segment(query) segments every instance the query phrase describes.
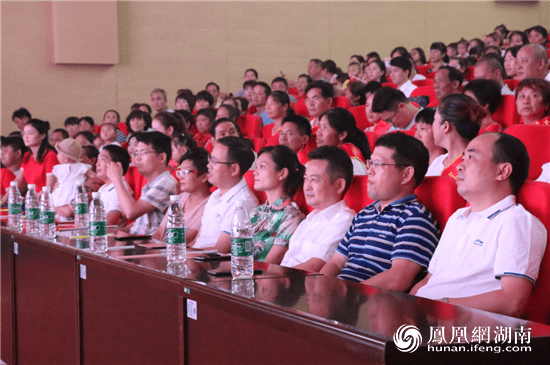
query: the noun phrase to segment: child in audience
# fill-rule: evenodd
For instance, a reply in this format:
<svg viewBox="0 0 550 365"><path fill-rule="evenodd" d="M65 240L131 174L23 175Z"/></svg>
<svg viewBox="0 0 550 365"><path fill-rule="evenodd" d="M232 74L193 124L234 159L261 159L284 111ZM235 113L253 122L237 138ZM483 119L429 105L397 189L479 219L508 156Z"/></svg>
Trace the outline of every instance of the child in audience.
<svg viewBox="0 0 550 365"><path fill-rule="evenodd" d="M152 123L151 116L147 113L138 109L136 110L132 110L127 117L125 123L127 132L130 134L136 132L141 132L146 131L150 128Z"/></svg>
<svg viewBox="0 0 550 365"><path fill-rule="evenodd" d="M196 143L192 136L184 134L179 134L172 137L172 160L178 163L178 166L181 162L181 159L183 155L187 153L188 151L197 147Z"/></svg>
<svg viewBox="0 0 550 365"><path fill-rule="evenodd" d="M101 137L100 135L96 135L93 142L94 148L95 146L98 150L102 148L101 147L105 145L105 143Z"/></svg>
<svg viewBox="0 0 550 365"><path fill-rule="evenodd" d="M107 110L104 115L103 120L103 124L108 123L109 123L115 126L115 130L116 136L115 140L119 143L122 143L126 141L126 137L124 133L120 130L119 130L121 125L120 120L120 114L115 110Z"/></svg>
<svg viewBox="0 0 550 365"><path fill-rule="evenodd" d="M103 145L115 144L119 146L120 146L120 143L116 141L117 135L117 131L116 126L110 123L103 123L101 126L100 130L100 134L101 138L103 141Z"/></svg>
<svg viewBox="0 0 550 365"><path fill-rule="evenodd" d="M76 134L80 131L79 126L79 118L74 116L71 116L66 119L64 123L65 130L67 131L68 135L68 137L73 138L75 138Z"/></svg>
<svg viewBox="0 0 550 365"><path fill-rule="evenodd" d="M67 138L69 138L69 134L68 133L65 129L59 128L60 129L56 129L51 133L50 138L50 144L55 145L56 143L61 141Z"/></svg>
<svg viewBox="0 0 550 365"><path fill-rule="evenodd" d="M215 120L216 115L216 111L211 108L204 108L197 111L196 122L197 132L194 136L194 139L198 147L204 147L210 138L209 130L212 124Z"/></svg>
<svg viewBox="0 0 550 365"><path fill-rule="evenodd" d="M84 146L93 145L94 139L95 139L95 135L91 132L87 131L80 131L75 137L76 140L84 147Z"/></svg>
<svg viewBox="0 0 550 365"><path fill-rule="evenodd" d="M438 157L445 153L444 149L436 145L434 141L433 128L434 117L436 109L434 108L427 108L418 112L415 121L415 138L421 141L428 150L429 154L429 165L431 166L432 162ZM436 173L432 173L429 168L425 176L435 176L440 175Z"/></svg>
<svg viewBox="0 0 550 365"><path fill-rule="evenodd" d="M162 112L157 114L156 114L152 121L151 127L154 131L158 131L170 137L174 135L184 133L188 133L183 124L173 113L169 112Z"/></svg>
<svg viewBox="0 0 550 365"><path fill-rule="evenodd" d="M139 199L141 195L141 191L143 187L147 182L143 176L139 172L133 162L134 151L137 146L137 136L143 132L136 132L128 135L128 148L127 148L130 158L130 163L126 173L125 174L125 179L133 193L133 196L135 200Z"/></svg>

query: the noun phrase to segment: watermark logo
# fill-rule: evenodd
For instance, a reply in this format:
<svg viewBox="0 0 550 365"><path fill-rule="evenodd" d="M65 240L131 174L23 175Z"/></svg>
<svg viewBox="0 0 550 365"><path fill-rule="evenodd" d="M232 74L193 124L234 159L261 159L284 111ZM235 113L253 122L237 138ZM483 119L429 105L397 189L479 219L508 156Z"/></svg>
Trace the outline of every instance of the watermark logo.
<svg viewBox="0 0 550 365"><path fill-rule="evenodd" d="M418 349L422 341L422 337L420 332L418 328L414 326L410 325L402 325L394 334L393 339L397 349L403 352L407 352L411 353Z"/></svg>

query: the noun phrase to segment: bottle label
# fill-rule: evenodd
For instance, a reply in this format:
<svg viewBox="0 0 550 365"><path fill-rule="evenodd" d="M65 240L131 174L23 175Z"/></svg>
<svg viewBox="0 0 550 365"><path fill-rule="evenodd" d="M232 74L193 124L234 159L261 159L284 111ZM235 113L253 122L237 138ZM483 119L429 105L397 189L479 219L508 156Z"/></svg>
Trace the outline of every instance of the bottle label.
<svg viewBox="0 0 550 365"><path fill-rule="evenodd" d="M39 208L27 208L26 211L26 219L29 220L39 220L40 218L40 212Z"/></svg>
<svg viewBox="0 0 550 365"><path fill-rule="evenodd" d="M55 212L53 211L47 211L45 212L41 212L40 215L40 223L43 224L54 224L55 222Z"/></svg>
<svg viewBox="0 0 550 365"><path fill-rule="evenodd" d="M234 256L244 257L245 256L250 256L253 254L252 247L252 239L250 238L232 238L231 241L231 255Z"/></svg>
<svg viewBox="0 0 550 365"><path fill-rule="evenodd" d="M8 214L10 215L21 214L21 204L14 203L16 204L8 204Z"/></svg>
<svg viewBox="0 0 550 365"><path fill-rule="evenodd" d="M89 204L85 203L74 204L75 214L78 215L83 214L87 214L88 209L88 205Z"/></svg>
<svg viewBox="0 0 550 365"><path fill-rule="evenodd" d="M169 244L185 244L185 228L167 228L166 231L166 242Z"/></svg>
<svg viewBox="0 0 550 365"><path fill-rule="evenodd" d="M89 225L90 229L89 232L90 236L104 236L107 234L106 229L106 221L98 221L94 222L90 222Z"/></svg>

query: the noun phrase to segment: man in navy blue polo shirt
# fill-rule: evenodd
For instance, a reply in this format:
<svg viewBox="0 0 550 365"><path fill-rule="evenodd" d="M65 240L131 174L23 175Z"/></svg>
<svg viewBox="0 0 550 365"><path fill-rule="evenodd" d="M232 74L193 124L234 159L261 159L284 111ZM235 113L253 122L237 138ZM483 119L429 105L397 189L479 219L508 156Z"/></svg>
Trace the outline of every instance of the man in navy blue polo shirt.
<svg viewBox="0 0 550 365"><path fill-rule="evenodd" d="M429 263L440 236L436 221L431 214L416 198L412 191L423 181L429 162L429 152L419 140L400 132L385 135L378 139L370 159L367 163L369 180L368 185L368 196L376 201L360 211L353 220L351 226L332 257L322 269L320 273L392 290L405 291L410 288L416 275Z"/></svg>

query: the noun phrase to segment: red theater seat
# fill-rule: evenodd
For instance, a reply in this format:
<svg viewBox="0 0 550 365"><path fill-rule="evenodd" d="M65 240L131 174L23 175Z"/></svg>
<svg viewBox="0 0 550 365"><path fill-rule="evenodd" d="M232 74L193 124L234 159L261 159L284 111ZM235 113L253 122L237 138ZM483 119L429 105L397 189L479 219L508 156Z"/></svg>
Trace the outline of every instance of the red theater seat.
<svg viewBox="0 0 550 365"><path fill-rule="evenodd" d="M515 88L520 81L521 80L515 79L506 79L508 80L504 80L504 81L513 92L515 89Z"/></svg>
<svg viewBox="0 0 550 365"><path fill-rule="evenodd" d="M550 324L550 251L547 243L547 247L542 259L538 278L531 294L524 312L523 317L529 320L546 324ZM539 219L544 225L547 231L550 232L550 184L542 182L531 181L527 181L520 190L517 197L517 202L523 205L528 211ZM548 239L550 241L550 233Z"/></svg>
<svg viewBox="0 0 550 365"><path fill-rule="evenodd" d="M524 143L531 159L528 180L536 180L542 172L542 165L545 163L550 162L550 127L541 125L513 125L505 129L505 132L518 138Z"/></svg>
<svg viewBox="0 0 550 365"><path fill-rule="evenodd" d="M449 218L456 210L465 206L465 199L458 194L455 180L446 176L431 176L425 177L424 181L416 188L415 193L418 197L418 199L432 214L439 223L441 232L443 231Z"/></svg>
<svg viewBox="0 0 550 365"><path fill-rule="evenodd" d="M305 99L300 99L302 100L298 100L294 106L294 110L297 115L300 115L310 119L311 117L307 108L305 101Z"/></svg>
<svg viewBox="0 0 550 365"><path fill-rule="evenodd" d="M261 191L258 191L254 189L254 171L252 170L248 170L243 176L249 187L255 195L261 204L262 204L266 201L266 197L265 192Z"/></svg>
<svg viewBox="0 0 550 365"><path fill-rule="evenodd" d="M416 66L416 69L419 74L426 76L430 67L430 65L423 65L421 66Z"/></svg>
<svg viewBox="0 0 550 365"><path fill-rule="evenodd" d="M258 116L247 114L238 117L237 123L244 137L251 139L258 138L262 137L263 127L262 119Z"/></svg>
<svg viewBox="0 0 550 365"><path fill-rule="evenodd" d="M521 120L520 116L517 112L515 100L515 95L502 95L502 103L492 116L495 121L504 127L507 127L514 124L519 124Z"/></svg>
<svg viewBox="0 0 550 365"><path fill-rule="evenodd" d="M351 107L351 103L349 99L347 97L343 96L336 96L334 99L332 106L333 107L338 107L348 109Z"/></svg>
<svg viewBox="0 0 550 365"><path fill-rule="evenodd" d="M308 205L305 198L303 189L299 189L301 190L298 190L293 198L293 200L298 206L302 212L306 215L310 213L310 212L314 210L314 208Z"/></svg>
<svg viewBox="0 0 550 365"><path fill-rule="evenodd" d="M413 84L419 87L426 86L431 86L434 84L434 80L432 79L423 79L425 80L420 80L412 81Z"/></svg>
<svg viewBox="0 0 550 365"><path fill-rule="evenodd" d="M367 196L367 187L368 175L358 175L354 176L353 180L348 191L344 197L344 199L349 207L357 213L362 209L373 202L373 200Z"/></svg>
<svg viewBox="0 0 550 365"><path fill-rule="evenodd" d="M355 119L357 127L362 131L367 128L373 125L369 122L366 115L365 105L360 105L353 107L349 108L349 110L353 115Z"/></svg>

